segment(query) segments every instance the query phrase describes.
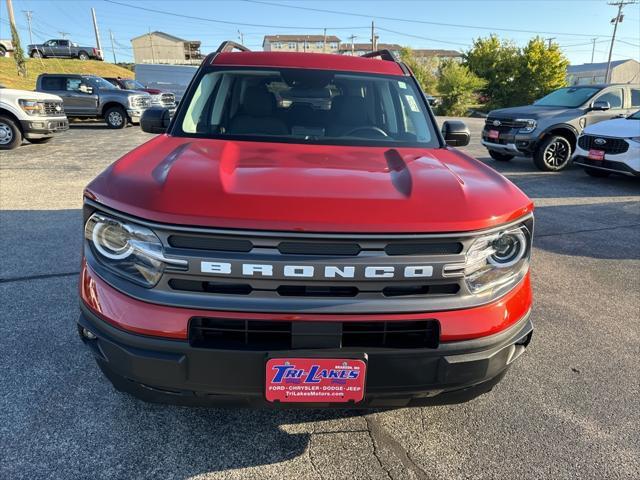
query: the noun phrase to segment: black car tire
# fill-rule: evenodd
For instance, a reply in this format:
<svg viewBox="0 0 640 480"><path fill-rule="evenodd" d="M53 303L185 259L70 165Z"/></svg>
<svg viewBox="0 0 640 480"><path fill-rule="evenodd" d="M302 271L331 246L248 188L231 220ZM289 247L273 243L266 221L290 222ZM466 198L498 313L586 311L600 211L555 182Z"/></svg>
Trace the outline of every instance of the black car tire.
<svg viewBox="0 0 640 480"><path fill-rule="evenodd" d="M560 171L564 169L570 164L572 151L570 142L565 137L550 135L541 142L533 157L534 163L539 170L546 171Z"/></svg>
<svg viewBox="0 0 640 480"><path fill-rule="evenodd" d="M22 142L22 132L14 120L9 117L0 115L0 133L1 137L0 142L0 150L9 150L17 148Z"/></svg>
<svg viewBox="0 0 640 480"><path fill-rule="evenodd" d="M42 137L44 138L40 138L28 139L27 137L27 141L33 144L42 144L47 143L53 139L53 137Z"/></svg>
<svg viewBox="0 0 640 480"><path fill-rule="evenodd" d="M119 129L123 128L127 125L128 119L126 112L123 107L119 106L115 106L110 108L105 112L104 119L108 127L112 129Z"/></svg>
<svg viewBox="0 0 640 480"><path fill-rule="evenodd" d="M32 59L33 58L44 58L44 55L38 50L33 50L30 55Z"/></svg>
<svg viewBox="0 0 640 480"><path fill-rule="evenodd" d="M89 57L88 53L84 51L80 51L78 54L78 59L82 60L84 61L89 60L90 57Z"/></svg>
<svg viewBox="0 0 640 480"><path fill-rule="evenodd" d="M491 158L497 161L507 162L508 161L512 160L514 157L514 155L505 154L501 153L491 150L489 150L489 154Z"/></svg>
<svg viewBox="0 0 640 480"><path fill-rule="evenodd" d="M3 47L5 46L0 45L0 57L2 57L6 56L7 52L7 50Z"/></svg>
<svg viewBox="0 0 640 480"><path fill-rule="evenodd" d="M597 177L602 178L607 177L611 175L611 172L603 170L597 169L598 168L585 167L584 169L587 174L592 177Z"/></svg>

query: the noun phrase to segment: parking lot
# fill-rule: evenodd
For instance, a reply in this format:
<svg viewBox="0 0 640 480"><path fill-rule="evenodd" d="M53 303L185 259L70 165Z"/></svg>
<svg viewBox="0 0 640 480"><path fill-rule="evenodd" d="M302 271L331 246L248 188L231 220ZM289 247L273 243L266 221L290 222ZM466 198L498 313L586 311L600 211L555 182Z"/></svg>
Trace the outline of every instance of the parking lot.
<svg viewBox="0 0 640 480"><path fill-rule="evenodd" d="M26 144L16 150L0 153L0 293L2 334L0 338L0 478L159 478L254 478L509 479L631 479L640 477L640 436L638 425L640 402L640 180L626 177L590 178L577 166L559 174L539 172L528 159L519 158L507 163L492 162L479 142L482 119L465 119L473 131L472 145L464 149L505 174L536 202L533 272L535 303L532 316L536 329L530 348L492 392L464 405L366 412L322 411L270 411L202 409L146 404L113 390L76 334L75 322L79 313L76 286L80 260L82 188L111 162L151 137L136 127L110 131L100 124L72 124L70 131L46 145Z"/></svg>

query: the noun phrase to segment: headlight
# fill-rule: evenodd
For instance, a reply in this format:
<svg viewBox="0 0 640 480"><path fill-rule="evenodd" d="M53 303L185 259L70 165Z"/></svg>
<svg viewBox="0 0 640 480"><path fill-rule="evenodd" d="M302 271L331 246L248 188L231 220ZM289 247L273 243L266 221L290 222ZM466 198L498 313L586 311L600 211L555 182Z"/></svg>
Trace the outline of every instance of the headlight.
<svg viewBox="0 0 640 480"><path fill-rule="evenodd" d="M20 99L19 102L20 107L29 115L45 115L45 109L44 102L36 100L24 99Z"/></svg>
<svg viewBox="0 0 640 480"><path fill-rule="evenodd" d="M164 257L162 244L154 232L147 228L99 213L94 213L87 221L85 227L85 238L94 255L106 268L119 275L146 287L152 287L157 284L167 264L186 267L186 261L171 259Z"/></svg>
<svg viewBox="0 0 640 480"><path fill-rule="evenodd" d="M530 133L532 132L536 129L537 125L537 121L533 119L516 119L515 122L520 122L525 123L525 126L521 127L518 132L525 133Z"/></svg>
<svg viewBox="0 0 640 480"><path fill-rule="evenodd" d="M467 253L464 269L464 275L467 286L471 293L478 293L493 289L494 296L514 285L522 279L528 270L530 260L532 237L531 228L523 224L497 233L484 236L479 238L472 244Z"/></svg>

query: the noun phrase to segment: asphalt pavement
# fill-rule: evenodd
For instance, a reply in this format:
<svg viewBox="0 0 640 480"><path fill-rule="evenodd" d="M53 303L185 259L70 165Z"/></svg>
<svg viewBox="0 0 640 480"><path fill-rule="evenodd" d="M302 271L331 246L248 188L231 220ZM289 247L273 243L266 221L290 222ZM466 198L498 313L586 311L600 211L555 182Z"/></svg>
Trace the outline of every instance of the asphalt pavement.
<svg viewBox="0 0 640 480"><path fill-rule="evenodd" d="M636 479L640 477L640 334L640 180L622 177L590 178L578 166L558 174L539 172L528 159L519 158L507 163L493 162L478 141L482 120L466 119L473 132L472 146L464 149L510 178L536 202L536 223L532 269L535 301L532 317L536 328L531 346L493 391L469 403L451 406L366 412L324 411L284 411L189 408L147 404L112 389L77 336L75 322L79 313L76 288L80 257L82 188L111 162L151 137L135 127L112 131L99 124L72 125L70 131L46 145L25 145L14 151L0 153L0 422L0 479L188 479L361 479Z"/></svg>

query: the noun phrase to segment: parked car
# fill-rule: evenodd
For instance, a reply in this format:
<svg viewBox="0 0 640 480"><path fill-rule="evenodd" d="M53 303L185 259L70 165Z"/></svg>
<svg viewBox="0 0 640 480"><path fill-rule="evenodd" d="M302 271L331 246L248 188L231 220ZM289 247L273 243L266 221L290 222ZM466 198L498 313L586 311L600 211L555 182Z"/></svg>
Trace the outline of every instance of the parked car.
<svg viewBox="0 0 640 480"><path fill-rule="evenodd" d="M4 57L9 55L10 52L13 52L14 49L12 41L8 39L0 39L0 57Z"/></svg>
<svg viewBox="0 0 640 480"><path fill-rule="evenodd" d="M172 92L155 88L149 88L136 80L132 79L117 77L102 77L106 80L118 88L125 90L143 91L150 94L151 98L151 106L157 106L164 107L169 109L172 116L176 108L176 101L175 96Z"/></svg>
<svg viewBox="0 0 640 480"><path fill-rule="evenodd" d="M135 79L148 88L154 88L172 92L175 96L177 102L180 102L184 93L197 70L198 66L188 65L170 65L148 64L137 64L135 67Z"/></svg>
<svg viewBox="0 0 640 480"><path fill-rule="evenodd" d="M584 167L586 173L595 177L605 177L613 173L635 176L640 176L640 110L625 119L615 119L603 122L587 127L579 138L573 162Z"/></svg>
<svg viewBox="0 0 640 480"><path fill-rule="evenodd" d="M123 128L129 123L138 123L142 114L151 104L150 95L144 92L119 89L99 76L74 74L42 74L37 78L36 90L56 94L63 99L68 118L100 118L104 120L109 128Z"/></svg>
<svg viewBox="0 0 640 480"><path fill-rule="evenodd" d="M508 161L517 156L533 157L534 164L542 171L561 171L569 165L578 137L586 126L617 117L625 117L640 108L640 85L620 84L602 85L575 86L558 89L529 106L515 107L496 110L489 113L482 135L482 143L488 150L491 157L499 161Z"/></svg>
<svg viewBox="0 0 640 480"><path fill-rule="evenodd" d="M23 138L32 143L44 143L50 140L57 134L68 129L68 121L65 115L62 99L54 95L22 90L9 89L0 84L0 150L7 150L17 148L22 142Z"/></svg>
<svg viewBox="0 0 640 480"><path fill-rule="evenodd" d="M81 60L87 60L91 59L98 60L103 60L102 51L94 47L80 46L76 43L66 39L52 39L40 44L31 44L27 46L27 51L30 57L35 58L46 58L50 57L65 58L77 58Z"/></svg>
<svg viewBox="0 0 640 480"><path fill-rule="evenodd" d="M229 403L259 406L362 407L405 406L466 401L491 389L526 348L532 336L530 264L533 201L501 174L453 147L467 145L471 135L462 121L444 121L441 132L412 72L385 50L362 57L309 53L254 52L227 42L204 60L170 123L168 109L153 107L145 112L140 125L145 132L162 133L115 162L86 187L84 197L84 246L79 289L82 310L77 331L114 387L150 401L190 404ZM332 92L328 109L313 107L327 102L327 91ZM291 101L278 104L275 92Z"/></svg>

